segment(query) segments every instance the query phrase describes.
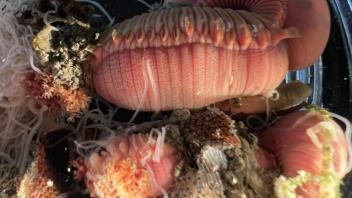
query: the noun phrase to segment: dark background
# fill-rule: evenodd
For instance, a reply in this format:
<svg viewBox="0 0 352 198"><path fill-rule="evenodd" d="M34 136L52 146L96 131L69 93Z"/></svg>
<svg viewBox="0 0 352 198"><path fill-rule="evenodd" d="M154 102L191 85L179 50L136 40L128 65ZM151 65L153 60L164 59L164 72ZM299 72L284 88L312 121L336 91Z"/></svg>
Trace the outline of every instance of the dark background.
<svg viewBox="0 0 352 198"><path fill-rule="evenodd" d="M351 10L352 0L330 0L330 7L332 15L331 18L332 22L331 33L327 47L323 55L323 63L325 66L323 70L323 97L322 95L323 106L327 108L331 111L344 116L351 120L352 120L352 96L351 98L352 90L352 51L351 53L352 45L352 8ZM345 177L345 182L342 188L343 198L352 198L352 173L351 173Z"/></svg>

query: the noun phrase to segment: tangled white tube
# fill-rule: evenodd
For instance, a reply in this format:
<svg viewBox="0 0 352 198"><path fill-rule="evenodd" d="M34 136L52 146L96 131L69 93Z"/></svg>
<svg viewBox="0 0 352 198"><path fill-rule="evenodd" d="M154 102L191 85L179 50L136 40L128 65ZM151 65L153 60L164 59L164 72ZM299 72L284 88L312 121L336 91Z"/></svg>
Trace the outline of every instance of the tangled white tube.
<svg viewBox="0 0 352 198"><path fill-rule="evenodd" d="M34 135L40 132L38 128L42 122L41 118L46 108L44 107L34 108L30 99L26 96L26 92L23 85L24 74L30 71L41 72L35 65L37 64L31 44L33 33L31 27L24 25L19 22L17 17L21 17L23 11L29 11L32 13L42 13L36 7L35 1L31 0L2 0L0 3L0 57L0 122L0 162L1 166L0 173L0 182L6 178L13 168L18 168L22 174L28 164L28 160L30 148L27 142L31 142ZM38 15L32 17L37 19Z"/></svg>

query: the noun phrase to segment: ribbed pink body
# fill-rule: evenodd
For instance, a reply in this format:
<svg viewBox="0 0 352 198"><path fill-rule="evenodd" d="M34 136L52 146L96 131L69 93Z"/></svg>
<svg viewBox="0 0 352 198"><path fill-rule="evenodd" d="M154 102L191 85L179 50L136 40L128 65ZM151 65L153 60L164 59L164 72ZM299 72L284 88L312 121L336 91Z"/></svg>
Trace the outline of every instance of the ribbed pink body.
<svg viewBox="0 0 352 198"><path fill-rule="evenodd" d="M273 125L261 133L258 138L260 146L268 151L271 155L276 157L278 164L282 170L282 174L287 177L296 177L301 170L316 176L321 175L326 176L327 171L331 171L341 178L346 174L346 169L348 165L348 152L346 139L342 130L338 124L334 120L325 121L323 115L317 112L301 111L296 111L285 116ZM322 180L320 184L317 180L310 180L302 186L296 189L298 195L305 198L322 197L332 197L327 194L320 196L325 194L318 194L326 191L332 193L331 189L326 189L326 183L320 190L320 187L325 180ZM266 159L262 156L259 160L264 159L261 163L265 167L272 168L273 164L268 163L264 160L270 161L271 158ZM316 127L323 123L326 124ZM314 135L316 139L314 142ZM331 137L328 136L329 132ZM314 128L314 134L312 132ZM325 126L330 126L329 128Z"/></svg>
<svg viewBox="0 0 352 198"><path fill-rule="evenodd" d="M139 133L140 134L122 135L116 137L105 147L105 151L98 153L97 152L90 155L85 164L87 166L86 181L90 193L92 197L100 197L113 198L117 197L126 198L156 197L162 194L161 190L166 190L170 189L175 179L175 170L179 161L177 152L174 147L166 143L160 144L157 143L158 139L147 135ZM158 154L158 146L160 153Z"/></svg>
<svg viewBox="0 0 352 198"><path fill-rule="evenodd" d="M101 57L96 65L105 65L96 68L93 77L94 86L99 95L120 106L130 109L153 110L163 110L183 108L199 108L223 100L235 97L263 94L277 87L284 77L288 69L288 61L285 42L261 50L250 49L244 50L232 50L207 44L184 44L179 46L163 47L117 51L108 53L106 57Z"/></svg>
<svg viewBox="0 0 352 198"><path fill-rule="evenodd" d="M188 6L177 6L139 15L115 25L104 35L100 45L95 51L95 56L93 78L94 87L98 94L120 107L150 111L167 110L183 108L197 108L234 97L260 95L276 88L284 78L288 68L288 60L286 40L299 37L299 32L293 27L282 28L282 24L285 17L286 4L284 0L255 0L247 1L235 0L227 1L204 1Z"/></svg>

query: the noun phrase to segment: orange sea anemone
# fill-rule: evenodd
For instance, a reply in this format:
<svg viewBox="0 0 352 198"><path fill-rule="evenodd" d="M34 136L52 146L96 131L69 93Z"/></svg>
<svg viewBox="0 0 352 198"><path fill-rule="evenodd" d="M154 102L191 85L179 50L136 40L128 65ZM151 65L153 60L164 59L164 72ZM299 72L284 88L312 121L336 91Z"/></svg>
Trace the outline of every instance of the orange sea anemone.
<svg viewBox="0 0 352 198"><path fill-rule="evenodd" d="M136 134L127 136L123 135L115 138L105 147L106 151L92 154L87 160L86 165L88 169L86 176L86 182L88 189L93 197L119 197L124 198L133 197L137 198L159 196L166 192L171 186L174 181L175 168L178 163L178 158L175 149L168 144L162 142L160 138L155 139L144 134Z"/></svg>

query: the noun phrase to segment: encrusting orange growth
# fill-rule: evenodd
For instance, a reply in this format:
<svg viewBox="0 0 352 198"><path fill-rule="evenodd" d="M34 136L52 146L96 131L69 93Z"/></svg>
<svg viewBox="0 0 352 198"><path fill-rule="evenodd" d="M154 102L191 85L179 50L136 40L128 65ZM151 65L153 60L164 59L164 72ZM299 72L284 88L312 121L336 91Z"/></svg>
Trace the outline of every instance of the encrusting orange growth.
<svg viewBox="0 0 352 198"><path fill-rule="evenodd" d="M102 190L96 194L105 195L103 196L107 198L120 197L127 197L142 198L146 196L148 187L152 178L150 174L147 170L143 169L137 168L136 164L133 163L131 159L127 159L123 160L116 160L111 162L107 165L105 171L104 169L105 174L100 177L95 183L96 189Z"/></svg>
<svg viewBox="0 0 352 198"><path fill-rule="evenodd" d="M79 89L71 90L68 86L55 83L53 77L50 75L44 75L32 73L28 73L25 78L24 83L27 90L28 94L36 99L38 103L43 104L49 107L49 109L54 110L59 109L67 112L71 114L77 113L81 111L88 106L90 99L84 91L83 89Z"/></svg>
<svg viewBox="0 0 352 198"><path fill-rule="evenodd" d="M87 106L89 102L90 98L86 95L82 89L70 90L67 86L61 85L56 85L56 93L59 97L61 102L61 107L70 113L74 113L79 112Z"/></svg>

